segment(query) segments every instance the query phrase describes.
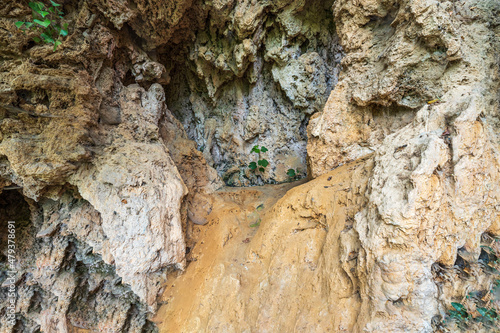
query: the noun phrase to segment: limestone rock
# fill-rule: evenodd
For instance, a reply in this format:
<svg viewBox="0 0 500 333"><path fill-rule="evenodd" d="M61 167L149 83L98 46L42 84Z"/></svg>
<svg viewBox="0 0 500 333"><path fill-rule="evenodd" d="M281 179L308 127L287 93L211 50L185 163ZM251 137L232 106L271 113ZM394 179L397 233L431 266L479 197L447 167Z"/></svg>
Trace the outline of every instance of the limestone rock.
<svg viewBox="0 0 500 333"><path fill-rule="evenodd" d="M228 185L241 186L288 181L286 171L290 168L299 168L302 175L306 175L306 134L305 127L310 115L321 110L332 88L336 84L342 55L334 29L330 1L304 1L274 2L244 1L216 2L204 6L207 23L195 31L194 42L187 42L172 49L172 58L175 62L167 69L172 80L166 91L168 107L185 127L188 137L198 144L197 148L203 151L206 160L222 176L231 169L231 177L224 177ZM249 172L248 165L255 160L250 151L254 145L266 146L269 150L265 158L271 163L265 173L259 174ZM232 172L235 167L240 169L239 173Z"/></svg>
<svg viewBox="0 0 500 333"><path fill-rule="evenodd" d="M393 7L393 2L363 2L355 4L347 1L335 3L335 12L340 40L347 54L343 60L346 70L331 96L323 113L316 115L309 125L309 160L312 176L318 176L333 168L375 151L375 166L366 191L370 202L357 213L354 226L361 244L357 272L362 276L360 288L362 303L355 330L372 332L389 331L432 332L432 317L444 314L453 294L442 293L441 285L435 282L432 267L437 263L448 268L455 263L458 248L463 248L478 256L481 235L487 231L496 233L499 216L498 206L499 188L491 186L499 181L497 118L498 102L495 96L498 89L497 59L490 55L498 53L498 28L487 14L469 21L469 8L477 5L489 12L500 10L496 2L469 2L464 6L455 6L451 3L408 1L398 2L399 7ZM379 121L381 109L386 119Z"/></svg>
<svg viewBox="0 0 500 333"><path fill-rule="evenodd" d="M358 209L368 203L365 193L374 162L369 159L344 166L300 186L292 187L297 184L247 189L225 189L217 192L213 209L208 218L209 227L202 230L202 240L191 251L192 262L183 274L169 284L163 297L166 305L161 308L155 318L159 323L160 332L196 332L227 331L242 332L256 328L263 332L287 332L295 330L315 332L340 331L353 332L361 302L358 292L361 278L358 274L356 257L360 250L360 243L353 227L354 219Z"/></svg>
<svg viewBox="0 0 500 333"><path fill-rule="evenodd" d="M398 2L398 7L392 2L383 1L379 2L369 1L356 4L349 1L339 1L334 4L335 21L341 44L347 53L341 62L346 69L338 88L332 94L324 112L315 116L309 126L309 159L313 178L322 172L316 169L328 170L338 165L371 152L380 144L384 137L408 124L415 112L428 102L444 96L454 78L460 80L463 74L459 74L457 68L446 70L452 64L461 64L462 73L471 73L465 66L471 62L474 57L466 45L467 35L464 25L460 28L464 13L450 3L442 4L433 0L424 3L409 1ZM376 121L381 110L385 110L394 121ZM320 148L330 146L325 151ZM453 79L451 73L457 73ZM343 129L352 128L348 131Z"/></svg>
<svg viewBox="0 0 500 333"><path fill-rule="evenodd" d="M0 25L13 36L2 47L0 102L1 113L0 172L2 195L19 188L26 200L30 199L34 226L24 231L32 237L33 253L19 252L27 260L21 271L32 275L27 286L21 285L18 311L20 327L27 330L40 325L44 331L70 331L72 326L108 332L154 330L146 317L157 309L156 299L168 270L183 269L185 262L185 221L183 217L183 199L188 191L160 134L159 126L167 112L163 88L156 82L167 83L165 67L151 58L131 37L128 31L114 30L107 20L112 18L118 27L136 16L125 6L118 6L103 16L103 12L120 3L105 2L95 6L82 1L77 7L63 7L69 14L71 32L54 53L49 45L30 45L31 34L24 36L13 23L31 13L25 7L8 4L2 7ZM214 171L207 167L198 171L199 179L208 178L218 182ZM91 271L96 263L112 271L98 277ZM130 78L148 85L148 90L130 82ZM94 316L89 314L93 305L102 310ZM78 201L78 205L64 205L69 200L66 196ZM188 150L189 157L183 168L189 168L192 151ZM32 290L29 283L39 284L39 290ZM201 164L206 165L202 155L197 154ZM198 188L190 184L193 197ZM97 259L88 259L89 249ZM37 303L35 311L27 305ZM187 138L183 144L193 145ZM36 265L44 269L33 271ZM101 312L109 307L110 312Z"/></svg>
<svg viewBox="0 0 500 333"><path fill-rule="evenodd" d="M89 204L81 199L75 199L71 193L74 189L66 188L59 201L43 199L36 203L23 197L19 191L6 191L0 195L0 212L3 217L16 222L16 281L17 296L16 303L17 323L14 329L6 322L6 316L1 317L0 332L34 331L38 329L44 332L70 332L77 328L86 328L95 331L119 332L130 322L131 332L153 332L153 324L147 320L147 310L129 288L121 283L112 266L105 264L99 255L101 245L106 242L101 226L100 214ZM4 285L9 285L6 274L11 268L2 261L2 272L1 277ZM7 224L6 219L1 225L2 244L6 244ZM6 293L1 292L0 305L5 309L9 300ZM50 235L43 235L42 230L53 229ZM80 239L89 240L90 244L77 240ZM2 255L7 253L2 248Z"/></svg>
<svg viewBox="0 0 500 333"><path fill-rule="evenodd" d="M500 234L498 71L500 4L493 0L361 0L267 1L245 0L120 0L63 2L70 30L55 53L51 45L33 43L34 32L21 33L14 22L31 18L31 10L22 3L0 1L0 215L19 221L19 256L13 280L17 286L17 327L9 327L2 315L0 332L48 331L153 332L156 328L149 320L157 307L157 297L164 287L163 304L155 319L160 330L171 332L260 331L430 332L438 328L452 301L463 298L468 288L487 289L494 279L473 262L486 256L483 246ZM7 304L6 251L0 248L0 308ZM289 167L311 181L241 189L235 187L289 182ZM265 157L271 164L262 172L252 172L247 165ZM250 152L255 144L269 149L259 155ZM5 222L0 221L0 238L5 244Z"/></svg>

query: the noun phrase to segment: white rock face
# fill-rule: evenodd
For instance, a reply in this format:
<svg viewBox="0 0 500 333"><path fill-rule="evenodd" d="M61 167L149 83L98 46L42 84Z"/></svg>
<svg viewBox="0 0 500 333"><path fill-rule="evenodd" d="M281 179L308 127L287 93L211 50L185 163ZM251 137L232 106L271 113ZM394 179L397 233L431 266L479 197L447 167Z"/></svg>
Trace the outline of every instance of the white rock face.
<svg viewBox="0 0 500 333"><path fill-rule="evenodd" d="M286 66L282 67L275 65L272 70L273 78L278 82L280 86L285 92L287 97L292 101L294 106L306 109L306 113L311 114L318 111L321 111L326 101L325 95L327 95L328 84L327 83L328 79L326 74L328 70L324 60L315 52L311 52L303 54L295 60L291 60Z"/></svg>
<svg viewBox="0 0 500 333"><path fill-rule="evenodd" d="M286 1L242 1L219 1L205 3L196 14L212 31L207 28L193 31L194 36L172 48L172 70L167 66L171 80L166 91L168 107L184 126L188 137L196 142L210 166L214 167L228 186L245 186L288 181L287 169L295 169L302 176L306 176L306 125L311 115L322 110L330 92L337 82L342 54L335 31L331 7L334 0ZM265 146L269 151L261 156L270 162L263 173L253 172L248 168L249 163L257 161L254 154L250 153L254 145Z"/></svg>
<svg viewBox="0 0 500 333"><path fill-rule="evenodd" d="M451 270L462 250L477 261L482 236L500 236L500 134L499 106L500 2L496 0L339 0L291 1L221 0L210 2L185 0L153 1L135 6L88 0L69 14L76 28L55 53L49 45L35 45L12 24L30 11L21 3L8 2L1 14L2 57L0 73L0 187L22 187L16 195L0 192L0 215L28 221L23 225L25 266L20 268L18 309L27 331L71 331L70 324L101 332L110 327L120 333L127 324L142 333L146 323L144 307L136 312L138 300L123 300L127 283L152 312L168 267L183 268L188 247L191 266L167 287L167 315L160 318L169 331L356 332L432 332L434 322L449 310L451 301L464 295L470 285L436 280L435 266ZM313 180L284 194L285 190L247 189L212 193L220 184L217 171L229 185L246 185L288 180L287 169L305 167L306 161ZM261 177L251 173L246 166L257 157L248 153L255 143L270 148L265 157L273 164ZM112 272L91 271L101 260L102 256ZM164 83L173 113L167 112L163 87ZM330 89L334 88L322 113L320 108ZM482 279L471 270L469 281ZM23 202L23 214L17 214L18 201ZM135 79L148 89L129 84ZM266 195L265 212L259 210Z"/></svg>
<svg viewBox="0 0 500 333"><path fill-rule="evenodd" d="M133 144L116 147L114 152L103 156L93 167L78 173L72 180L78 187L80 194L94 206L101 214L103 231L108 240L108 252L110 256L103 259L108 263L115 263L117 271L125 283L131 284L134 291L151 306L154 302L156 295L147 282L146 273L155 272L169 265L176 265L182 269L184 257L184 239L179 213L181 200L186 190L175 169L163 145Z"/></svg>
<svg viewBox="0 0 500 333"><path fill-rule="evenodd" d="M498 59L498 29L494 19L486 13L500 10L498 3L493 1L471 1L458 5L449 2L400 0L398 10L391 3L383 1L337 1L334 7L341 44L347 52L343 62L347 69L331 96L323 113L314 117L310 124L308 149L311 173L316 177L337 166L375 152L375 165L366 194L369 202L356 213L354 228L359 237L360 245L357 269L362 303L356 323L356 331L373 332L432 332L432 317L445 314L450 305L452 293L443 293L443 287L434 280L432 265L438 263L446 267L454 266L458 248L463 248L478 260L481 236L485 231L497 236L500 217L500 157L498 109ZM470 12L473 5L481 9L483 14Z"/></svg>
<svg viewBox="0 0 500 333"><path fill-rule="evenodd" d="M154 273L172 265L183 269L184 263L185 244L180 215L181 201L187 190L165 146L161 143L148 140L151 135L158 135L158 121L165 109L163 90L160 85L153 85L147 92L135 85L124 89L121 104L122 118L127 120L115 134L115 140L112 145L106 148L103 154L90 165L81 168L71 179L71 183L77 186L82 197L91 203L102 216L102 230L107 241L102 253L109 255L103 257L105 262L116 264L117 274L123 278L123 282L131 285L133 291L150 306L154 307L155 301L159 288ZM126 139L135 136L135 140Z"/></svg>
<svg viewBox="0 0 500 333"><path fill-rule="evenodd" d="M486 119L481 120L478 115L489 111L477 101L483 95L468 89L458 89L443 97L452 102L433 107L426 106L418 112L415 121L387 138L378 152L375 160L376 164L370 183L369 205L357 214L354 228L358 232L365 258L359 269L368 277L364 284L364 292L374 297L365 301L364 308L370 315L367 322L359 321L359 327L376 333L381 330L432 331L430 319L445 308L438 301L440 295L431 273L431 265L436 262L449 266L455 263L458 248L464 247L479 256L481 234L489 230L496 230L500 216L500 188L491 185L500 182L500 167L497 160L498 142L489 130L493 124ZM448 135L443 136L446 117L455 119L449 126L457 130L448 145ZM403 302L405 306L389 308L388 304ZM389 313L392 320L386 320Z"/></svg>

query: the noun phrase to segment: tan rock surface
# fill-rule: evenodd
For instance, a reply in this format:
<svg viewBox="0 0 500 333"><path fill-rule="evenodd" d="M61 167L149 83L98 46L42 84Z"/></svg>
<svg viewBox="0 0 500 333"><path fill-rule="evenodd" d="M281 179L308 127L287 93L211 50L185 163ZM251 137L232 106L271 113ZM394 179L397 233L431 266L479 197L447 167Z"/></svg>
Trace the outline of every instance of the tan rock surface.
<svg viewBox="0 0 500 333"><path fill-rule="evenodd" d="M462 247L473 254L472 258L479 256L481 235L488 231L498 236L499 202L499 184L498 95L498 21L488 14L500 10L498 2L470 1L461 4L433 1L400 1L397 9L392 2L362 2L338 1L334 9L340 39L346 53L343 63L346 68L323 113L315 115L309 126L309 160L312 177L318 176L339 165L375 151L375 164L368 188L368 204L357 213L354 227L361 243L357 274L360 278L361 309L354 331L431 332L433 317L445 314L452 300L471 289L451 290L434 280L432 268L435 262L450 268L457 259L457 250ZM380 121L380 109L385 118ZM489 288L487 282L479 288Z"/></svg>
<svg viewBox="0 0 500 333"><path fill-rule="evenodd" d="M157 310L156 298L168 271L185 267L186 221L183 217L184 198L188 191L176 167L177 162L200 178L217 183L218 178L197 150L185 149L183 160L174 161L160 134L160 125L167 113L163 87L153 81L165 83L165 67L151 59L149 55L133 41L129 30L115 31L107 20L115 16L102 14L118 3L102 2L96 7L88 2L80 2L77 7L64 6L70 25L70 34L54 53L50 45L37 45L30 41L33 34L23 34L13 23L31 12L24 4L2 4L0 23L2 38L0 69L0 160L3 195L19 190L30 203L33 225L25 225L18 231L30 234L33 253L26 250L19 253L25 264L19 266L20 274L32 276L30 280L20 282L19 289L24 291L18 303L37 304L34 312L29 306L20 306L17 312L22 329L28 331L41 325L43 331L68 331L71 326L106 332L154 330L146 315ZM193 194L204 185L188 183ZM1 322L2 332L11 332L11 327ZM103 266L104 273L97 276L92 271ZM129 78L147 86L147 89L131 83ZM89 314L93 305L98 311L97 315ZM80 203L73 206L68 195ZM0 301L3 306L8 300L3 295ZM127 15L116 8L115 15ZM1 228L7 227L6 220L2 220ZM198 164L190 162L198 157ZM2 245L2 253L8 249Z"/></svg>
<svg viewBox="0 0 500 333"><path fill-rule="evenodd" d="M250 189L227 189L216 192L216 201L207 225L200 229L199 242L191 251L188 258L191 262L184 273L168 281L163 299L166 304L158 312L156 319L161 332L243 332L256 330L263 332L312 331L316 332L337 331L352 332L361 301L358 291L359 282L355 274L358 251L360 244L352 227L355 214L366 202L365 191L373 163L370 159L346 165L305 184L292 188L295 184L258 187Z"/></svg>
<svg viewBox="0 0 500 333"><path fill-rule="evenodd" d="M70 1L63 4L71 30L55 53L51 46L32 43L33 32L21 33L14 22L31 17L24 3L0 1L0 216L19 221L19 260L16 269L18 327L12 329L1 316L0 332L36 331L155 332L155 326L148 320L157 307L157 294L165 288L162 306L155 319L162 332L429 332L440 329L451 304L473 290L489 290L496 276L484 274L485 249L500 232L499 98L500 2L493 0L440 1L436 0L287 1L221 0L206 2L198 0ZM242 189L220 187L221 179L232 186L287 181L287 168L298 168L305 175L306 161L311 182ZM271 166L261 175L252 174L246 166L257 157L248 153L254 144L265 145ZM0 221L0 281L6 289L6 219ZM9 300L0 292L0 316Z"/></svg>
<svg viewBox="0 0 500 333"><path fill-rule="evenodd" d="M158 85L153 85L147 92L137 86L130 86L123 91L123 101L120 106L124 120L121 127L111 132L116 138L92 164L83 166L68 181L78 187L80 195L99 211L102 221L102 229L109 248L103 250L110 255L102 257L106 263L115 265L117 272L139 297L154 309L158 290L158 280L149 277L150 273L156 272L165 267L175 265L182 269L184 265L185 244L180 215L181 201L187 190L165 147L159 142L151 142L151 136L158 138L158 122L164 111L163 89ZM132 141L126 137L137 139Z"/></svg>

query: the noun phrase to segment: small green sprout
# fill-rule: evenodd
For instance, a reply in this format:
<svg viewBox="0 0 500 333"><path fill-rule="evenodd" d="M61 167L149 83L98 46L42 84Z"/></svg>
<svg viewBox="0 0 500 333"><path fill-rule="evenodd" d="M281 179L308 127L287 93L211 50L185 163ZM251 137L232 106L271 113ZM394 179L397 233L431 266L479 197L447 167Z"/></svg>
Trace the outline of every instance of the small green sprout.
<svg viewBox="0 0 500 333"><path fill-rule="evenodd" d="M293 181L301 179L300 171L299 169L295 169L289 168L286 174L288 175L290 183L292 181Z"/></svg>
<svg viewBox="0 0 500 333"><path fill-rule="evenodd" d="M43 42L46 43L54 44L54 52L61 43L60 37L64 37L68 35L68 23L62 23L64 13L57 7L61 7L61 5L54 2L55 1L50 0L51 6L47 6L41 2L29 2L29 6L32 10L32 14L33 22L16 21L15 26L24 32L28 29L34 30L40 32L39 36L32 39L37 43Z"/></svg>
<svg viewBox="0 0 500 333"><path fill-rule="evenodd" d="M259 147L260 146L256 145L252 148L251 153L255 153L259 155L259 160L256 162L251 162L249 165L250 170L254 171L258 169L260 172L264 172L266 167L270 164L269 163L266 159L263 158L261 159L259 154L267 152L268 150L267 148L263 146Z"/></svg>

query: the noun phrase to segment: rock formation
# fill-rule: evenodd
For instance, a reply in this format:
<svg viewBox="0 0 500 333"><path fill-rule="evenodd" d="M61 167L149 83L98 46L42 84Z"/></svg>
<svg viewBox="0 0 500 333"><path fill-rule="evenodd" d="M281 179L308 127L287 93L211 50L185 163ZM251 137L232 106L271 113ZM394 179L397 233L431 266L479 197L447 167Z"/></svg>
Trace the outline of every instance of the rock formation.
<svg viewBox="0 0 500 333"><path fill-rule="evenodd" d="M34 43L35 31L21 32L14 23L32 17L28 2L0 1L0 285L0 332L401 332L429 332L442 330L452 304L472 290L490 290L496 278L475 261L486 258L500 232L500 148L499 131L500 3L495 0L315 0L271 1L249 0L130 0L61 0L69 33L54 52L52 45ZM8 220L16 223L15 277L11 280L7 249ZM270 163L264 172L253 172L247 165L256 159L250 152L254 144L269 148L264 156ZM16 325L9 325L6 314L10 281L16 285ZM286 172L290 168L306 179L293 183ZM473 330L487 330L479 324Z"/></svg>

